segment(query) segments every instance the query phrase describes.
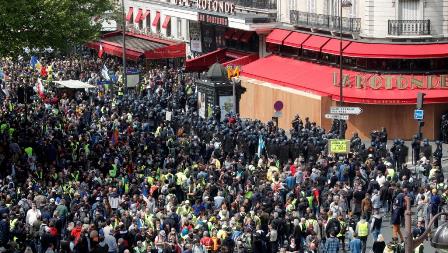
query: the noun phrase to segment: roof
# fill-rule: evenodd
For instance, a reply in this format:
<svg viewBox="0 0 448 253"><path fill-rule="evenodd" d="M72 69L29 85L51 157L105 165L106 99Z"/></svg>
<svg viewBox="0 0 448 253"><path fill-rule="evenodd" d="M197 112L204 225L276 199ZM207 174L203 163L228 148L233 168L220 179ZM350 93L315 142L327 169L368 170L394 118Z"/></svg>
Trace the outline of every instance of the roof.
<svg viewBox="0 0 448 253"><path fill-rule="evenodd" d="M439 77L433 76L391 75L379 75L372 73L359 72L348 70L344 70L344 76L348 76L349 87L344 88L344 101L350 103L381 104L415 104L417 93L424 89L425 97L425 103L444 103L448 102L448 81L444 75ZM271 55L243 66L240 75L274 84L292 88L321 96L329 96L332 100L339 101L339 87L334 84L335 80L338 80L339 69L334 67L282 57L275 55ZM427 81L433 82L428 87Z"/></svg>
<svg viewBox="0 0 448 253"><path fill-rule="evenodd" d="M143 53L144 52L148 50L151 50L159 48L165 46L164 44L132 36L126 36L126 48L129 48ZM103 41L112 43L117 44L122 47L123 43L123 39L121 34L118 35L110 37L106 37L102 39Z"/></svg>

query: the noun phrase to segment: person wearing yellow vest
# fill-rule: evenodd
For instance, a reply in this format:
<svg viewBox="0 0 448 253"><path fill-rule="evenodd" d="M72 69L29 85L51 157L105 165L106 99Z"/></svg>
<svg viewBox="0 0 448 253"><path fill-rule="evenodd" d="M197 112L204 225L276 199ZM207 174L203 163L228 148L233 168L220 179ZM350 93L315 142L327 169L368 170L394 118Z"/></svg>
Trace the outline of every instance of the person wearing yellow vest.
<svg viewBox="0 0 448 253"><path fill-rule="evenodd" d="M365 253L366 251L366 246L367 240L369 233L369 226L365 216L363 216L359 222L357 224L356 228L356 232L363 245L362 246L362 253Z"/></svg>

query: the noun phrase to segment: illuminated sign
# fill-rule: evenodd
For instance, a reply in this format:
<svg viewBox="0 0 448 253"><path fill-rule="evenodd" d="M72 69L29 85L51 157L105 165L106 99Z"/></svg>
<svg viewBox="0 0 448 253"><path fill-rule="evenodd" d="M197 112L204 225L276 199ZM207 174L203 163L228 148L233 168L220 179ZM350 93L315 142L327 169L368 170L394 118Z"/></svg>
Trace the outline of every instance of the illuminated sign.
<svg viewBox="0 0 448 253"><path fill-rule="evenodd" d="M194 2L191 0L175 0L175 4L178 5L190 7L194 7L200 10L213 11L213 12L226 13L232 14L235 13L235 4L231 2L216 0L196 0L198 1Z"/></svg>
<svg viewBox="0 0 448 253"><path fill-rule="evenodd" d="M198 21L203 22L220 25L224 26L228 26L228 18L209 14L202 13L198 13Z"/></svg>
<svg viewBox="0 0 448 253"><path fill-rule="evenodd" d="M239 77L240 75L240 67L238 66L228 66L226 67L228 76L229 80L230 79L233 77Z"/></svg>
<svg viewBox="0 0 448 253"><path fill-rule="evenodd" d="M359 89L383 90L400 89L398 90L415 89L423 89L448 88L448 75L435 75L421 76L399 75L385 75L371 74L367 73L365 74L358 74L356 75L344 74L342 79L342 83L344 87L351 87ZM340 85L339 77L338 73L333 73L333 85L338 86Z"/></svg>

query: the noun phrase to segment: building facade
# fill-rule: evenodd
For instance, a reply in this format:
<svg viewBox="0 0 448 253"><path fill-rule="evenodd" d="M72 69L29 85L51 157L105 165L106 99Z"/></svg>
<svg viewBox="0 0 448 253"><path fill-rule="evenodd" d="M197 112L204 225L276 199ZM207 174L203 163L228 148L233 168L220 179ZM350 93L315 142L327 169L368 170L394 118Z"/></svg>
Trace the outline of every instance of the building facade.
<svg viewBox="0 0 448 253"><path fill-rule="evenodd" d="M448 0L351 0L352 7L343 9L344 25L344 32L350 33L356 38L383 39L394 41L437 41L447 36L448 30ZM279 7L279 18L280 22L297 26L326 31L335 31L338 26L337 21L339 16L341 0L278 0L277 6Z"/></svg>
<svg viewBox="0 0 448 253"><path fill-rule="evenodd" d="M241 51L259 53L265 43L264 39L276 24L270 21L275 20L276 2L269 0L255 2L242 0L230 1L224 1L216 0L212 1L198 0L169 0L165 1L149 0L125 0L125 7L127 28L130 32L154 36L186 42L187 59L192 58L215 51L220 48L234 48Z"/></svg>

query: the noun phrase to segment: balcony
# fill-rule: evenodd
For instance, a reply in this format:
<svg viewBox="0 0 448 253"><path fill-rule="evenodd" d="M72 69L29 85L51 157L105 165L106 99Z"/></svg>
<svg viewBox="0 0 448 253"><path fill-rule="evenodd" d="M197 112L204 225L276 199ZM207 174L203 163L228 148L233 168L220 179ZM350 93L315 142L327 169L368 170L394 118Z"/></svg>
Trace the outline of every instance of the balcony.
<svg viewBox="0 0 448 253"><path fill-rule="evenodd" d="M298 10L290 10L290 21L292 25L331 31L340 31L340 16L335 16L320 14L297 11ZM342 31L352 33L359 33L361 28L361 18L352 18L342 17Z"/></svg>
<svg viewBox="0 0 448 253"><path fill-rule="evenodd" d="M430 20L388 20L388 35L397 36L413 36L430 35L431 33L431 29Z"/></svg>

